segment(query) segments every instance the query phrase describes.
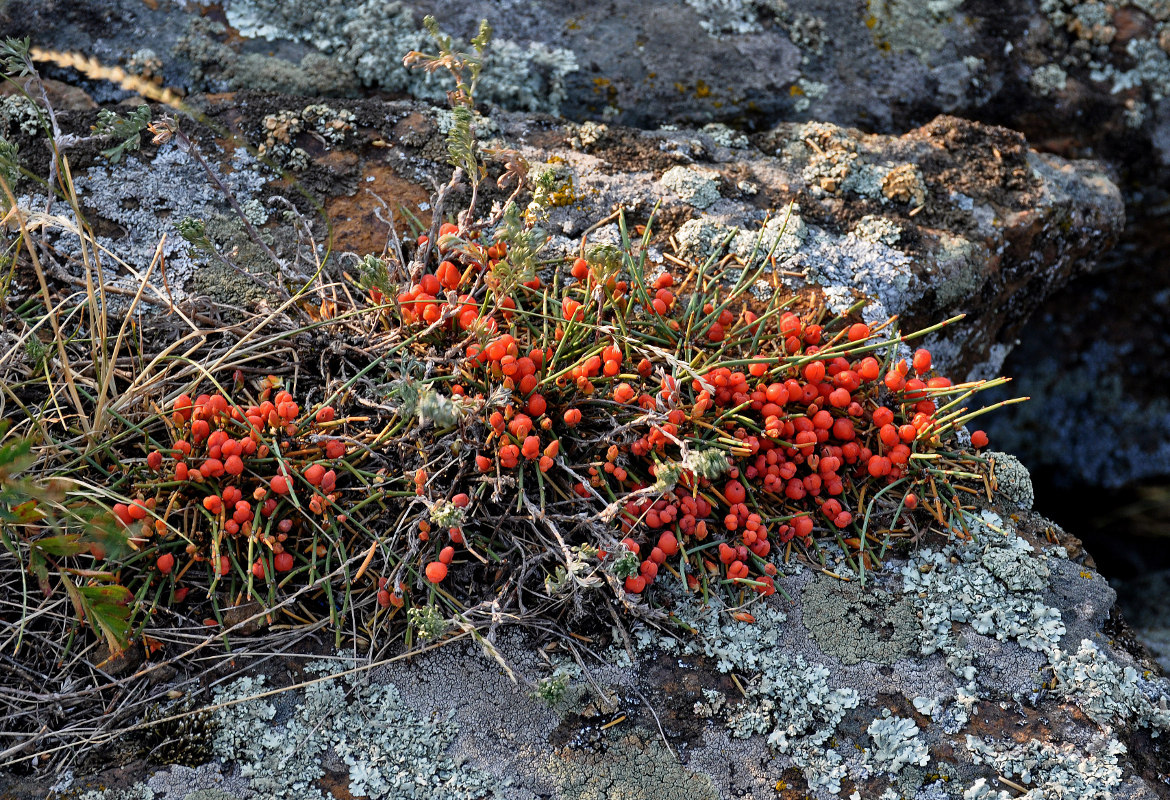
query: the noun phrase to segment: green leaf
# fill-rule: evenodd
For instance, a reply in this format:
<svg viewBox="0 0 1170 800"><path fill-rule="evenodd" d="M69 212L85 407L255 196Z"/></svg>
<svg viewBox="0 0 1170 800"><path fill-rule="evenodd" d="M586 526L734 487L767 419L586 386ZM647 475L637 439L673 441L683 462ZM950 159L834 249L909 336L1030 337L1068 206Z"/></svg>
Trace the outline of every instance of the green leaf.
<svg viewBox="0 0 1170 800"><path fill-rule="evenodd" d="M119 141L115 146L102 151L102 155L112 163L118 163L126 152L139 150L141 143L141 132L150 124L151 116L149 106L143 104L125 117L106 109L100 110L97 123L92 128L95 135L116 137Z"/></svg>
<svg viewBox="0 0 1170 800"><path fill-rule="evenodd" d="M481 172L476 155L477 143L472 128L472 110L466 106L458 105L452 109L454 123L447 134L448 163L464 171L473 185L479 183Z"/></svg>
<svg viewBox="0 0 1170 800"><path fill-rule="evenodd" d="M33 548L47 554L60 557L77 555L88 551L88 544L82 541L82 534L74 533L41 538L33 542Z"/></svg>
<svg viewBox="0 0 1170 800"><path fill-rule="evenodd" d="M74 605L78 618L86 621L107 640L112 655L121 652L129 643L132 593L126 587L106 585L77 587L66 575L62 574L61 579Z"/></svg>

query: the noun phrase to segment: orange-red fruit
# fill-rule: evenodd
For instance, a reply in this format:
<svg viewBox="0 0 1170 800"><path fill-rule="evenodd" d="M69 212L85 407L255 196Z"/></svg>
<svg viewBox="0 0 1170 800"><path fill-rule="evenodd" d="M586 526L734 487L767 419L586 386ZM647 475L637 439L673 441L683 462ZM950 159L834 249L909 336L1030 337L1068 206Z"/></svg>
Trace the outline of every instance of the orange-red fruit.
<svg viewBox="0 0 1170 800"><path fill-rule="evenodd" d="M864 339L870 335L870 330L868 326L862 323L857 323L848 328L848 339L852 342Z"/></svg>
<svg viewBox="0 0 1170 800"><path fill-rule="evenodd" d="M538 417L544 413L547 407L546 399L540 394L535 392L528 400L526 411L529 416L534 417Z"/></svg>
<svg viewBox="0 0 1170 800"><path fill-rule="evenodd" d="M742 503L746 497L746 492L744 486L737 480L732 480L727 482L724 488L724 495L729 503L734 504Z"/></svg>
<svg viewBox="0 0 1170 800"><path fill-rule="evenodd" d="M322 479L326 471L322 465L318 464L312 464L304 470L304 477L309 484L316 487L321 485Z"/></svg>
<svg viewBox="0 0 1170 800"><path fill-rule="evenodd" d="M645 578L640 575L625 578L624 587L627 592L633 594L639 594L644 591L646 584Z"/></svg>
<svg viewBox="0 0 1170 800"><path fill-rule="evenodd" d="M294 565L294 558L292 554L286 551L276 554L273 559L275 570L282 573L290 571Z"/></svg>
<svg viewBox="0 0 1170 800"><path fill-rule="evenodd" d="M932 358L931 353L925 349L918 349L913 356L912 363L915 371L920 374L928 372L931 368Z"/></svg>
<svg viewBox="0 0 1170 800"><path fill-rule="evenodd" d="M264 564L260 559L254 562L251 568L252 575L256 578L260 579L265 577L266 571Z"/></svg>
<svg viewBox="0 0 1170 800"><path fill-rule="evenodd" d="M988 445L989 439L986 433L981 430L976 430L971 435L971 442L974 447L978 448L982 448Z"/></svg>
<svg viewBox="0 0 1170 800"><path fill-rule="evenodd" d="M446 546L440 551L439 560L443 565L449 565L453 559L455 554L454 548L450 546Z"/></svg>
<svg viewBox="0 0 1170 800"><path fill-rule="evenodd" d="M332 421L335 417L335 410L330 406L325 406L316 411L315 419L318 423L322 423Z"/></svg>
<svg viewBox="0 0 1170 800"><path fill-rule="evenodd" d="M666 555L671 556L676 555L679 550L679 545L675 536L669 532L665 532L660 536L657 547Z"/></svg>
<svg viewBox="0 0 1170 800"><path fill-rule="evenodd" d="M159 451L155 450L149 453L146 460L149 468L155 471L161 470L162 464L162 455Z"/></svg>
<svg viewBox="0 0 1170 800"><path fill-rule="evenodd" d="M448 568L446 564L440 561L434 561L427 564L425 571L426 576L428 581L436 584L444 580L448 572Z"/></svg>
<svg viewBox="0 0 1170 800"><path fill-rule="evenodd" d="M282 475L275 475L270 482L270 487L275 494L282 495L288 494L289 489L287 479Z"/></svg>
<svg viewBox="0 0 1170 800"><path fill-rule="evenodd" d="M172 571L175 561L173 554L169 553L164 553L156 559L156 566L161 574L166 575Z"/></svg>

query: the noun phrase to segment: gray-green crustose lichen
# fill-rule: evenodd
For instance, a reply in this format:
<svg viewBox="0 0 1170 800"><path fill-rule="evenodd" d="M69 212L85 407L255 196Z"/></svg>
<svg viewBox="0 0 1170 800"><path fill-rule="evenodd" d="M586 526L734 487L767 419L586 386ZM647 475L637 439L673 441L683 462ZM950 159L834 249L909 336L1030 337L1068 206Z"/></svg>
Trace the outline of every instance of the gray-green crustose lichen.
<svg viewBox="0 0 1170 800"><path fill-rule="evenodd" d="M557 800L719 800L719 792L708 776L688 771L679 762L676 756L664 747L659 739L636 732L604 738L588 748L565 747L555 751L548 757L545 768L555 784Z"/></svg>
<svg viewBox="0 0 1170 800"><path fill-rule="evenodd" d="M244 700L216 711L218 727L213 743L217 756L238 766L239 774L248 779L252 797L328 800L316 784L329 763L331 772L348 772L348 792L354 796L457 800L504 797L504 785L455 761L447 752L459 732L453 719L423 719L406 706L393 684L369 685L350 677L338 677L305 686L291 710L274 698ZM251 697L267 689L264 677L243 677L216 693L217 704ZM306 669L310 674L331 675L353 663L343 660L310 664Z"/></svg>
<svg viewBox="0 0 1170 800"><path fill-rule="evenodd" d="M988 459L994 459L994 474L997 494L1010 500L1024 510L1031 510L1034 502L1034 491L1029 471L1018 458L1008 453L989 451L984 454Z"/></svg>
<svg viewBox="0 0 1170 800"><path fill-rule="evenodd" d="M226 7L228 21L243 35L256 38L287 39L308 43L354 72L363 84L394 92L406 92L418 98L438 102L446 102L446 76L405 69L401 54L426 49L430 41L406 3L368 0L346 3L321 3L314 0L233 0ZM492 40L477 92L477 98L509 109L557 113L566 95L565 77L579 68L573 52L534 41L525 45L509 40Z"/></svg>
<svg viewBox="0 0 1170 800"><path fill-rule="evenodd" d="M682 166L676 166L666 171L660 180L662 184L682 200L700 209L708 208L720 199L717 178L708 173Z"/></svg>
<svg viewBox="0 0 1170 800"><path fill-rule="evenodd" d="M836 657L844 664L854 664L865 661L888 665L917 652L920 627L913 605L903 597L895 597L875 586L817 576L808 582L802 597L802 622L822 651ZM849 624L842 624L842 620L849 620Z"/></svg>

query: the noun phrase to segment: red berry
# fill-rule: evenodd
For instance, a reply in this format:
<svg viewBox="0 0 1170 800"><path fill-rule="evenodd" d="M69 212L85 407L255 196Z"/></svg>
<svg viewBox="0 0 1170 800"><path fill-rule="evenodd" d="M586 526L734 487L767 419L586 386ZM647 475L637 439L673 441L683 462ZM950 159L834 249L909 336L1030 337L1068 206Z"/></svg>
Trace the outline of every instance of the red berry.
<svg viewBox="0 0 1170 800"><path fill-rule="evenodd" d="M434 561L427 564L425 571L427 580L436 584L444 580L448 572L448 566L440 561Z"/></svg>
<svg viewBox="0 0 1170 800"><path fill-rule="evenodd" d="M976 448L982 448L988 445L989 439L986 433L981 430L976 430L971 435L971 443Z"/></svg>
<svg viewBox="0 0 1170 800"><path fill-rule="evenodd" d="M931 368L932 358L931 353L925 349L918 349L914 354L912 361L913 365L915 371L920 374L928 372Z"/></svg>
<svg viewBox="0 0 1170 800"><path fill-rule="evenodd" d="M292 554L286 551L276 554L273 560L275 568L277 572L288 572L294 567L294 558Z"/></svg>
<svg viewBox="0 0 1170 800"><path fill-rule="evenodd" d="M173 554L169 553L164 553L156 559L156 566L161 574L166 575L172 571L175 561Z"/></svg>
<svg viewBox="0 0 1170 800"><path fill-rule="evenodd" d="M727 481L724 487L724 495L729 503L734 504L742 503L746 497L746 492L744 486L737 480Z"/></svg>

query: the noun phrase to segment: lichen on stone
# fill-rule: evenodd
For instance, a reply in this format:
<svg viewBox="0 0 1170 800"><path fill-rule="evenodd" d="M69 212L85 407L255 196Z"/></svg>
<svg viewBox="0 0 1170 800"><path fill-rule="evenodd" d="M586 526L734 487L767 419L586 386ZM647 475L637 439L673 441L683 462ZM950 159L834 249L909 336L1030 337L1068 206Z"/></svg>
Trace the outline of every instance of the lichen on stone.
<svg viewBox="0 0 1170 800"><path fill-rule="evenodd" d="M402 53L427 49L428 36L416 22L411 8L406 3L369 0L338 4L324 4L310 0L234 0L226 6L228 22L245 36L306 42L351 69L364 85L377 87L385 91L408 92L418 98L438 102L446 99L445 76L407 69L402 62ZM480 79L477 98L509 109L557 113L566 95L565 77L578 69L575 55L568 50L533 41L525 45L506 39L494 39Z"/></svg>
<svg viewBox="0 0 1170 800"><path fill-rule="evenodd" d="M295 170L305 170L309 165L309 154L296 144L297 135L309 132L328 145L341 145L354 129L355 115L346 109L337 109L325 104L319 103L306 106L301 111L285 110L266 115L262 121L266 140L256 148L260 155L271 159L281 166Z"/></svg>
<svg viewBox="0 0 1170 800"><path fill-rule="evenodd" d="M1022 509L1029 510L1034 506L1034 491L1030 473L1020 460L1011 454L995 451L989 451L984 454L989 459L994 459L994 474L997 496L1002 496L1014 503Z"/></svg>
<svg viewBox="0 0 1170 800"><path fill-rule="evenodd" d="M1154 737L1170 728L1170 681L1164 678L1143 677L1137 670L1130 666L1123 667L1103 653L1092 641L1084 639L1075 653L1057 648L1051 653L1051 662L1056 681L1056 691L1061 695L1069 698L1089 717L1100 724L1129 723L1152 730Z"/></svg>
<svg viewBox="0 0 1170 800"><path fill-rule="evenodd" d="M903 590L921 614L921 654L928 655L938 650L953 650L953 623L967 623L978 633L1002 640L1013 640L1031 651L1046 652L1058 643L1066 630L1059 611L1046 605L1038 594L1047 584L1047 568L1030 544L1006 529L1006 524L998 515L985 511L980 518L968 517L968 525L974 529L974 541L949 545L938 551L924 548L902 568Z"/></svg>
<svg viewBox="0 0 1170 800"><path fill-rule="evenodd" d="M817 576L808 582L802 596L802 622L820 649L848 665L866 661L882 664L891 664L916 652L920 628L913 605L903 597L896 597L875 586ZM841 624L842 620L849 620L849 624Z"/></svg>
<svg viewBox="0 0 1170 800"><path fill-rule="evenodd" d="M887 708L881 717L874 720L867 728L867 732L873 741L872 759L880 769L888 773L897 774L904 766L911 765L925 766L929 760L929 751L919 736L919 729L912 719L892 715Z"/></svg>
<svg viewBox="0 0 1170 800"><path fill-rule="evenodd" d="M634 733L604 738L599 744L587 748L564 747L550 754L544 767L556 786L558 800L687 800L718 800L719 792L708 776L686 770L660 740Z"/></svg>
<svg viewBox="0 0 1170 800"><path fill-rule="evenodd" d="M329 797L316 784L329 763L332 772L348 771L348 793L355 796L456 800L502 797L504 788L491 778L457 763L447 752L459 732L453 719L422 719L404 704L394 684L372 685L344 676L309 684L291 708L275 698L249 699L268 688L264 677L243 677L216 692L216 704L231 703L216 711L218 729L213 743L216 754L225 761L236 764L241 775L248 778L252 796L298 800ZM307 671L328 677L353 664L345 659L309 664Z"/></svg>
<svg viewBox="0 0 1170 800"><path fill-rule="evenodd" d="M966 744L974 763L990 765L997 773L1033 787L1023 794L992 790L985 779L979 779L963 793L964 800L1048 800L1052 798L1108 798L1122 782L1123 771L1118 762L1118 756L1126 751L1124 745L1114 739L1102 737L1084 752L1069 744L1032 739L1023 744L993 741L968 734Z"/></svg>
<svg viewBox="0 0 1170 800"><path fill-rule="evenodd" d="M717 202L720 198L717 179L706 173L685 166L675 166L668 170L660 179L661 183L683 201L701 209L705 209Z"/></svg>

